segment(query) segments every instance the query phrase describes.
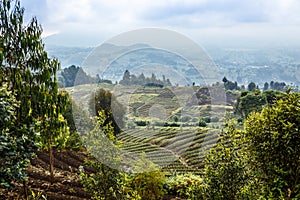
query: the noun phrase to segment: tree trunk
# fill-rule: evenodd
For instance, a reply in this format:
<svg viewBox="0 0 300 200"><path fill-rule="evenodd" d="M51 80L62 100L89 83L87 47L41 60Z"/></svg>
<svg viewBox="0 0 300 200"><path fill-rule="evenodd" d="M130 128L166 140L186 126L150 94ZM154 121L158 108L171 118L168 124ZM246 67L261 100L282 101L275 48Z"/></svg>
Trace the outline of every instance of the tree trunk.
<svg viewBox="0 0 300 200"><path fill-rule="evenodd" d="M23 181L23 186L25 199L28 199L29 195L28 194L28 189L27 182L25 181Z"/></svg>
<svg viewBox="0 0 300 200"><path fill-rule="evenodd" d="M50 167L49 165L50 169L49 169L50 171L50 183L52 184L54 181L54 158L52 144L52 138L50 138L49 143L49 163Z"/></svg>

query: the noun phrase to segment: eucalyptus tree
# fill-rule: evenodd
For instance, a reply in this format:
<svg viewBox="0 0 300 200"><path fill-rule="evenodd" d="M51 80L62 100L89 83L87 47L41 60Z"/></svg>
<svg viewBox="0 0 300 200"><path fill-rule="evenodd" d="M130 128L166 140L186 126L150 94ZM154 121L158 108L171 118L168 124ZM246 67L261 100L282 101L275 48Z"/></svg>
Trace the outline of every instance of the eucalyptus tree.
<svg viewBox="0 0 300 200"><path fill-rule="evenodd" d="M19 146L20 159L28 159L27 153L32 153L38 147L44 147L49 150L51 167L50 168L52 179L53 177L53 159L52 148L59 143L63 143L63 133L67 132L65 121L61 114L64 110L67 99L67 94L58 92L58 86L56 74L60 66L58 59L50 59L48 56L41 39L42 29L36 18L32 18L28 24L24 25L24 9L21 5L19 0L2 0L0 3L0 61L1 65L0 72L0 83L6 85L8 90L13 93L20 106L15 109L15 115L16 119L11 132L13 132L12 137L17 138L22 138L22 142ZM24 175L24 166L20 170Z"/></svg>

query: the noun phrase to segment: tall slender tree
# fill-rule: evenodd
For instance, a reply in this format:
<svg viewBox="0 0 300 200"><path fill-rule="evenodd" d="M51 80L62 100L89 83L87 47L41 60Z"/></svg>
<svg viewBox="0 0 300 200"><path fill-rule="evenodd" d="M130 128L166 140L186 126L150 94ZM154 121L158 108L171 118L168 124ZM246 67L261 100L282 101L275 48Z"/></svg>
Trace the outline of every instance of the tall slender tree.
<svg viewBox="0 0 300 200"><path fill-rule="evenodd" d="M53 161L52 147L57 144L58 140L66 130L66 124L61 114L65 107L67 96L63 93L59 93L56 73L60 66L58 60L48 58L47 53L44 49L44 45L41 38L42 29L36 18L32 18L28 25L24 25L24 9L21 5L19 0L2 0L0 3L0 53L1 51L0 61L1 65L0 72L1 83L5 83L10 91L15 94L15 98L21 104L16 110L16 122L14 126L14 137L23 139L24 141L20 147L24 152L32 152L38 145L49 148L51 165L50 170L53 179Z"/></svg>

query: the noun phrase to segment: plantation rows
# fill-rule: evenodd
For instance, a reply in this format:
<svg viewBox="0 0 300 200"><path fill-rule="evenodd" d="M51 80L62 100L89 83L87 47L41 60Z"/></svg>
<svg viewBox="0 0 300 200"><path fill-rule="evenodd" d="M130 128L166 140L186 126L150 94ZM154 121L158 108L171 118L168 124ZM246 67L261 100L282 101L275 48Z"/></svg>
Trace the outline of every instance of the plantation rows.
<svg viewBox="0 0 300 200"><path fill-rule="evenodd" d="M218 141L218 131L213 129L193 128L166 127L151 129L143 127L129 130L120 134L117 138L123 143L122 150L132 157L139 157L144 153L146 158L158 165L167 171L171 172L184 173L188 172L201 173L201 169L203 168L203 157L208 149Z"/></svg>

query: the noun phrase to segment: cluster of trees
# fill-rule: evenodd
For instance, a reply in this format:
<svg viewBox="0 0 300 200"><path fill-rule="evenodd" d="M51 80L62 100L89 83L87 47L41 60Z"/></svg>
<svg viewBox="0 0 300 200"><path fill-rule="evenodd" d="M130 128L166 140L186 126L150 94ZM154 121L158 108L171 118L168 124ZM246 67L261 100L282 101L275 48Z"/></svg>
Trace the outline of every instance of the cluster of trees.
<svg viewBox="0 0 300 200"><path fill-rule="evenodd" d="M146 76L142 73L138 76L133 75L135 74L130 74L130 73L127 69L124 73L122 80L119 81L119 84L126 85L136 85L155 86L161 87L166 86L170 86L172 85L169 79L165 79L167 78L163 75L163 80L157 79L156 75L153 72L151 76L152 77L144 77Z"/></svg>
<svg viewBox="0 0 300 200"><path fill-rule="evenodd" d="M288 84L287 86L285 82L277 82L271 81L270 83L266 82L265 83L263 87L263 91L270 90L282 91L283 92L288 89ZM247 87L248 91L252 91L259 90L258 84L257 86L254 82L250 82Z"/></svg>
<svg viewBox="0 0 300 200"><path fill-rule="evenodd" d="M260 112L253 112L249 115L244 124L244 130L237 130L230 121L227 129L221 136L220 141L215 148L211 149L209 154L206 157L204 175L205 190L204 193L206 199L300 199L300 182L299 178L300 166L300 151L300 135L299 131L300 125L300 94L287 92L271 106L267 106Z"/></svg>
<svg viewBox="0 0 300 200"><path fill-rule="evenodd" d="M102 80L98 74L97 73L96 77L93 77L87 74L82 68L82 67L77 66L77 67L74 65L68 66L70 67L65 68L61 71L61 75L62 77L59 81L60 85L63 87L72 87L78 85L89 84L106 82L107 83L112 84L112 81L103 79Z"/></svg>
<svg viewBox="0 0 300 200"><path fill-rule="evenodd" d="M241 89L238 85L236 81L235 82L229 81L225 76L222 80L224 84L225 89L228 90L239 90Z"/></svg>
<svg viewBox="0 0 300 200"><path fill-rule="evenodd" d="M262 92L259 90L257 90L252 92L248 91L242 91L238 96L235 103L234 108L235 113L239 115L244 118L246 118L251 112L256 111L260 111L266 106L271 106L275 103L276 99L280 98L282 95L284 93L276 90L267 90Z"/></svg>
<svg viewBox="0 0 300 200"><path fill-rule="evenodd" d="M270 83L266 82L265 83L263 87L263 91L270 90L284 91L283 92L287 89L288 89L288 85L284 82L277 82L271 81ZM227 90L246 90L245 86L244 85L240 86L239 87L236 81L235 82L228 80L225 76L222 80L225 88ZM247 86L247 90L252 92L256 90L259 90L259 86L254 83L255 82L250 82Z"/></svg>
<svg viewBox="0 0 300 200"><path fill-rule="evenodd" d="M285 91L287 88L287 86L285 82L277 82L271 81L270 83L266 82L265 81L263 89L264 91L268 90L272 90Z"/></svg>

